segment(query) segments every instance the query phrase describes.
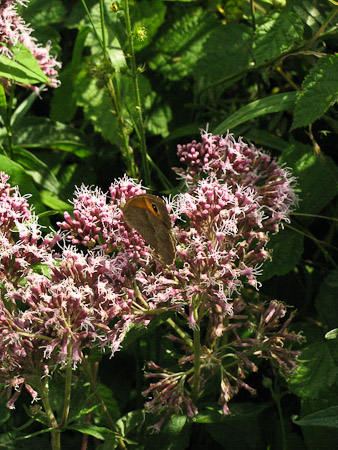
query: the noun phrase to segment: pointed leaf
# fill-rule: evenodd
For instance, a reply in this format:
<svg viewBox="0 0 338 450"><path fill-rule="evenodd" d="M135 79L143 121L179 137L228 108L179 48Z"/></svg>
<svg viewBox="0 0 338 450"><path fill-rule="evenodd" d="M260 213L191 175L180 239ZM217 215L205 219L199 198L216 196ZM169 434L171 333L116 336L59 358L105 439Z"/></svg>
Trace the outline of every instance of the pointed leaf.
<svg viewBox="0 0 338 450"><path fill-rule="evenodd" d="M298 15L292 12L283 9L280 11L274 11L266 18L264 23L258 26L255 31L255 35L253 45L253 53L257 66L261 65L280 57L284 53L291 49L297 41L301 39L303 31L303 25Z"/></svg>
<svg viewBox="0 0 338 450"><path fill-rule="evenodd" d="M338 99L338 54L333 55L327 55L319 60L318 64L313 68L305 79L302 86L302 90L298 96L294 115L294 119L291 130L303 126L309 125L322 116Z"/></svg>
<svg viewBox="0 0 338 450"><path fill-rule="evenodd" d="M12 59L2 54L0 57L0 76L10 79L23 84L49 83L49 79L42 71L37 61L28 48L21 43L17 42L15 46L9 48L13 55Z"/></svg>

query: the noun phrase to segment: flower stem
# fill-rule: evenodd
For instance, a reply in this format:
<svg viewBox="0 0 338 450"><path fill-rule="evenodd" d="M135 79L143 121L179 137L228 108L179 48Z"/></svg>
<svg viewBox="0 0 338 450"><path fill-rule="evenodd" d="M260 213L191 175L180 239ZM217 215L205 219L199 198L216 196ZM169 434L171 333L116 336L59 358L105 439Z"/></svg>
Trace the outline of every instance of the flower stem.
<svg viewBox="0 0 338 450"><path fill-rule="evenodd" d="M69 413L70 405L71 391L72 369L72 362L71 357L72 351L72 347L71 343L69 343L68 348L68 360L66 368L65 386L63 410L60 423L60 427L64 426L66 423Z"/></svg>
<svg viewBox="0 0 338 450"><path fill-rule="evenodd" d="M106 417L106 419L111 429L116 432L116 439L120 448L127 449L125 445L122 438L118 434L118 429L105 404L97 388L96 380L93 376L90 365L88 361L87 355L83 360L82 365L84 372L88 379L91 386L91 390L95 395L101 406L102 410Z"/></svg>
<svg viewBox="0 0 338 450"><path fill-rule="evenodd" d="M184 331L170 318L169 317L166 321L176 332L185 342L189 347L192 347L193 345L190 336Z"/></svg>
<svg viewBox="0 0 338 450"><path fill-rule="evenodd" d="M200 328L199 326L195 326L193 333L194 347L194 383L192 393L192 399L195 404L197 403L200 387Z"/></svg>
<svg viewBox="0 0 338 450"><path fill-rule="evenodd" d="M39 376L37 376L34 384L37 388L38 393L41 398L42 403L47 417L49 427L54 429L50 431L51 437L51 446L52 450L61 450L61 434L59 430L57 430L58 424L50 404L48 392L48 379L41 380Z"/></svg>
<svg viewBox="0 0 338 450"><path fill-rule="evenodd" d="M147 151L145 135L145 131L142 112L142 106L141 102L139 86L138 81L138 74L135 57L133 35L131 27L131 23L129 9L129 0L125 0L124 3L126 29L128 37L129 49L131 65L131 75L133 83L136 106L136 111L138 119L138 133L140 136L140 144L142 159L142 165L144 176L145 183L148 187L150 184L150 177L149 164L147 156Z"/></svg>

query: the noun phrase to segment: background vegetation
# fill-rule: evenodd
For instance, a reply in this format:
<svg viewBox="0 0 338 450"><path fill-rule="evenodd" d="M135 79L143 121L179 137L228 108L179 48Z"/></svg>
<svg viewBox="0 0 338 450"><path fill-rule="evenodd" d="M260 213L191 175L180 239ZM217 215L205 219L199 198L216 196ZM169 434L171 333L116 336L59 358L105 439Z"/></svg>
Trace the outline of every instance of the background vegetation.
<svg viewBox="0 0 338 450"><path fill-rule="evenodd" d="M140 394L146 384L141 373L144 361L161 356L161 337L167 334L166 326L156 327L144 338L126 340L122 350L111 359L103 356L99 376L101 392L114 419L120 419L133 448L204 449L336 449L338 440L338 349L335 330L326 338L326 333L338 327L337 289L338 285L337 257L337 142L338 120L336 102L338 97L337 4L326 0L258 1L179 1L147 0L130 2L131 30L126 24L126 2L104 1L104 21L98 0L58 1L32 0L22 12L25 22L30 23L39 42L50 41L62 64L59 77L62 86L36 94L17 86L10 106L2 104L3 112L10 114L11 143L5 121L0 131L1 146L0 169L11 175L11 185L19 184L21 193L33 194L30 200L39 212L72 210L69 202L76 185L97 185L106 191L113 179L127 174L143 181L157 195L176 194L182 187L171 168L179 165L175 147L199 138L201 128L216 134L232 133L263 148L291 168L298 181L299 207L292 217L292 223L270 240L274 258L264 265L260 297L284 301L297 310L293 327L306 337L298 370L290 380L277 379L264 365L250 380L259 393L255 398L241 392L230 404L232 415L224 418L210 404L191 422L184 416L173 416L158 435L151 435L140 418L144 400ZM2 448L19 448L8 434L33 433L40 425L27 422L23 395L15 412L10 414L3 401L0 412ZM63 448L79 448L78 433L68 431L63 438ZM46 448L46 438L42 435L23 442L24 448ZM55 225L60 216L44 217L46 225ZM282 440L280 422L283 416L287 435ZM80 402L81 392L77 392L74 401ZM135 65L130 37L134 41ZM135 91L136 74L139 90Z"/></svg>

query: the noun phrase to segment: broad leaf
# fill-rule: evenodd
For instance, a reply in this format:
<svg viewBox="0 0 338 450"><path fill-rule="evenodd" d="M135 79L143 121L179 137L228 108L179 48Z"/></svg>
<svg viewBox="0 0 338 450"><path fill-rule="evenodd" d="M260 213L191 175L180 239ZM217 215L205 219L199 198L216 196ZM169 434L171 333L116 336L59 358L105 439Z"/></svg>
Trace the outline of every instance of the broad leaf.
<svg viewBox="0 0 338 450"><path fill-rule="evenodd" d="M257 65L259 66L280 57L284 53L291 49L295 44L295 43L301 39L303 31L303 25L296 13L284 10L278 11L273 11L265 20L263 24L261 24L256 28L253 45L253 55Z"/></svg>
<svg viewBox="0 0 338 450"><path fill-rule="evenodd" d="M213 130L213 134L224 134L236 126L260 116L277 112L288 110L293 108L296 100L296 92L288 92L286 93L278 94L255 101L243 107L230 116Z"/></svg>
<svg viewBox="0 0 338 450"><path fill-rule="evenodd" d="M172 26L168 28L156 42L155 47L156 55L150 60L149 65L153 70L158 70L166 79L173 80L178 80L192 73L198 61L203 53L203 45L215 25L215 23L210 14L195 8L191 11L190 7L183 15L179 16Z"/></svg>
<svg viewBox="0 0 338 450"><path fill-rule="evenodd" d="M12 59L2 54L0 57L0 76L7 78L16 82L28 85L39 83L50 83L48 78L41 69L37 61L28 48L19 42L17 42L15 46L9 48L13 55Z"/></svg>
<svg viewBox="0 0 338 450"><path fill-rule="evenodd" d="M303 82L302 89L298 96L294 115L294 119L291 130L303 126L309 125L322 116L338 99L338 54L333 55L327 55L319 60L318 64L313 68Z"/></svg>

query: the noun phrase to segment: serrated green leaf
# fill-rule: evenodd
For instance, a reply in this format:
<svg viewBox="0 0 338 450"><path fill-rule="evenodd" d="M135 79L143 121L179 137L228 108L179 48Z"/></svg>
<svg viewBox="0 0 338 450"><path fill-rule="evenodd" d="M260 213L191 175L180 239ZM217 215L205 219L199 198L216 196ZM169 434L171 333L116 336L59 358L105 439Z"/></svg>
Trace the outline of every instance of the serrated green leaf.
<svg viewBox="0 0 338 450"><path fill-rule="evenodd" d="M296 177L298 186L301 191L301 200L297 212L309 214L317 214L337 195L338 191L337 181L338 179L338 168L330 157L323 159L318 158L314 153L312 148L299 142L292 141L288 149L284 151L281 157L281 161L287 164L292 170L293 175ZM312 220L304 217L300 219L302 223L307 223Z"/></svg>
<svg viewBox="0 0 338 450"><path fill-rule="evenodd" d="M253 53L254 59L257 65L258 66L274 60L292 48L296 42L302 38L303 29L303 25L299 17L294 13L283 9L279 11L273 11L270 15L265 18L264 23L257 26L254 37L253 46Z"/></svg>
<svg viewBox="0 0 338 450"><path fill-rule="evenodd" d="M333 55L327 55L319 60L318 64L313 68L303 82L302 89L298 96L294 114L294 118L291 130L303 126L309 125L322 116L338 99L338 54Z"/></svg>
<svg viewBox="0 0 338 450"><path fill-rule="evenodd" d="M230 116L213 130L213 134L225 134L229 130L247 121L260 116L277 112L293 109L296 99L297 92L288 92L286 93L278 94L255 101L243 107Z"/></svg>
<svg viewBox="0 0 338 450"><path fill-rule="evenodd" d="M318 426L334 428L338 428L338 406L333 406L328 408L327 408L308 415L300 419L293 420L293 422L300 426Z"/></svg>
<svg viewBox="0 0 338 450"><path fill-rule="evenodd" d="M290 271L300 260L303 250L303 240L304 238L302 234L285 228L276 234L271 236L270 240L267 245L268 248L271 252L272 259L265 262L263 266L263 276L258 280L263 281L268 279L275 275L284 275Z"/></svg>
<svg viewBox="0 0 338 450"><path fill-rule="evenodd" d="M154 50L157 54L149 61L149 66L154 70L160 71L166 79L173 80L178 80L192 73L198 61L202 55L203 45L210 34L216 23L210 14L199 8L189 9L184 14L179 16L175 22L168 28L156 42Z"/></svg>
<svg viewBox="0 0 338 450"><path fill-rule="evenodd" d="M252 33L251 28L243 24L230 24L226 26L219 26L213 29L203 45L202 56L195 68L193 75L202 92L209 84L225 82L230 78L235 82L234 74L240 73L243 77L251 59L251 51Z"/></svg>
<svg viewBox="0 0 338 450"><path fill-rule="evenodd" d="M302 352L301 359L294 375L288 380L292 391L300 397L319 398L322 391L324 391L335 383L336 383L338 374L338 347L334 341L319 341L308 345Z"/></svg>
<svg viewBox="0 0 338 450"><path fill-rule="evenodd" d="M37 62L37 61L28 48L19 42L17 42L14 47L9 47L14 56L11 58L1 54L0 58L0 76L23 84L50 83L48 78L41 69Z"/></svg>

